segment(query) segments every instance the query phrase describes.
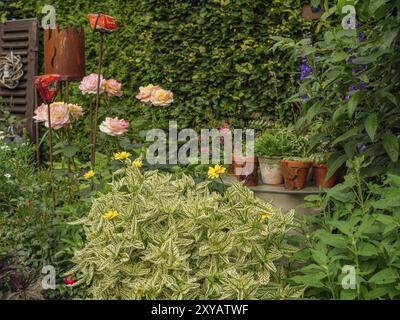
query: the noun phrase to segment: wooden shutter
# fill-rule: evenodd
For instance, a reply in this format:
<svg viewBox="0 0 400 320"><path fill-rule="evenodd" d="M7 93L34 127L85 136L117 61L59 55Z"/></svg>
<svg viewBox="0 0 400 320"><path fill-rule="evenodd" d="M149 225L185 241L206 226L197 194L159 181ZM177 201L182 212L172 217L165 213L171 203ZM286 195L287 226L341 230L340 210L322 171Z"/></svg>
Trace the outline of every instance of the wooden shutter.
<svg viewBox="0 0 400 320"><path fill-rule="evenodd" d="M32 141L35 141L35 124L32 118L35 106L35 99L34 80L37 73L38 49L38 24L36 19L18 20L8 21L0 25L0 55L9 54L11 50L22 58L24 75L21 79L17 88L11 90L0 86L0 96L3 104L15 114L26 118L27 129Z"/></svg>

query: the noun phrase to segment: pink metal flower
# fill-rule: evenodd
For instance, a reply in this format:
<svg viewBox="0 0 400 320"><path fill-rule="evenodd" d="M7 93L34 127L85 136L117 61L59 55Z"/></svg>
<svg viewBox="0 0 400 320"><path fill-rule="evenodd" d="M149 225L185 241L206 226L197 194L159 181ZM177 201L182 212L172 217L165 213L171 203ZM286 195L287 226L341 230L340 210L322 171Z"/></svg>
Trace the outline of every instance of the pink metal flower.
<svg viewBox="0 0 400 320"><path fill-rule="evenodd" d="M113 118L109 117L106 117L105 121L103 121L99 127L102 132L108 135L113 136L120 136L124 134L128 131L129 124L126 120L122 119L120 119L117 117Z"/></svg>
<svg viewBox="0 0 400 320"><path fill-rule="evenodd" d="M114 79L109 79L104 82L103 86L105 93L109 96L116 96L121 97L123 94L121 88L121 83L120 83Z"/></svg>
<svg viewBox="0 0 400 320"><path fill-rule="evenodd" d="M84 77L80 83L79 88L83 94L97 94L98 74L94 73ZM104 93L104 85L105 81L102 75L100 75L100 93Z"/></svg>

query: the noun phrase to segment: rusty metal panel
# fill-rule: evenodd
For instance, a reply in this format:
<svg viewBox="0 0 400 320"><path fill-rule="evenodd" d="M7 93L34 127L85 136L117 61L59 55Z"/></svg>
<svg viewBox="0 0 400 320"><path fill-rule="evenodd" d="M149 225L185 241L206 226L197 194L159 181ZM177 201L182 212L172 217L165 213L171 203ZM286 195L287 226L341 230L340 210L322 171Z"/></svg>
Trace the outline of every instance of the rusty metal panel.
<svg viewBox="0 0 400 320"><path fill-rule="evenodd" d="M25 117L28 132L32 141L35 141L36 130L35 129L35 124L32 119L35 107L34 90L34 81L38 68L38 24L37 19L25 19L23 20L16 20L8 21L0 25L0 55L9 54L12 50L15 55L20 55L22 59L24 75L20 80L19 85L14 89L9 89L0 86L0 98L3 104L15 114Z"/></svg>

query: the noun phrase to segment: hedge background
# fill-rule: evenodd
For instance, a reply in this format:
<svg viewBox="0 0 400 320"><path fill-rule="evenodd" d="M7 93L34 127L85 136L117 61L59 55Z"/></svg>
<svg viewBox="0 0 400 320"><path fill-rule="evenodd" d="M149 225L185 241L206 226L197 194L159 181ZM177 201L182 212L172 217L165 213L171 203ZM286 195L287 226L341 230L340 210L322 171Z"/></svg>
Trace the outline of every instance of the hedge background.
<svg viewBox="0 0 400 320"><path fill-rule="evenodd" d="M45 16L41 12L42 5L51 4L56 7L58 24L62 25L68 23L85 25L86 39L87 74L96 72L98 41L98 35L91 34L86 15L90 13L104 12L116 18L121 26L118 31L106 37L105 78L115 78L123 83L125 98L113 101L113 112L131 120L133 126L142 119L150 119L149 109L134 99L139 86L150 83L158 84L174 92L175 101L171 107L156 110L162 126L170 120L177 120L180 127L218 127L223 120L237 127L244 127L252 119L259 119L264 116L275 116L285 122L292 121L292 105L283 102L298 90L299 63L278 55L274 55L269 51L272 42L271 37L277 35L301 38L311 27L311 23L301 18L301 7L305 1L295 0L211 0L207 1L195 0L190 1L176 0L137 0L133 1L115 0L96 1L76 0L24 0L6 4L11 8L8 17L22 18L37 17L40 21ZM84 104L75 84L72 89L72 102ZM292 70L298 71L293 75L289 75Z"/></svg>

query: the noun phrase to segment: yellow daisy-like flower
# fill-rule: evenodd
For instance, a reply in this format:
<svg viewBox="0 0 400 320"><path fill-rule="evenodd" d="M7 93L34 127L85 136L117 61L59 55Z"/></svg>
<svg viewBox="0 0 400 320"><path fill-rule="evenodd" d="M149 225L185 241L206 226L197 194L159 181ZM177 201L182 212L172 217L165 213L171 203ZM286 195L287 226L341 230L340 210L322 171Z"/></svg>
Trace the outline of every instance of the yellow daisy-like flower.
<svg viewBox="0 0 400 320"><path fill-rule="evenodd" d="M260 212L260 216L262 220L264 220L270 218L272 216L272 212L264 211L262 212Z"/></svg>
<svg viewBox="0 0 400 320"><path fill-rule="evenodd" d="M218 164L214 166L216 167L209 167L208 172L208 178L210 179L214 179L219 178L220 175L225 172L226 169L222 166Z"/></svg>
<svg viewBox="0 0 400 320"><path fill-rule="evenodd" d="M131 155L131 153L124 151L120 152L114 154L114 159L117 160L122 161L128 159Z"/></svg>
<svg viewBox="0 0 400 320"><path fill-rule="evenodd" d="M111 211L107 211L103 216L103 218L109 221L110 221L117 217L120 214L115 210L109 210Z"/></svg>
<svg viewBox="0 0 400 320"><path fill-rule="evenodd" d="M95 173L93 170L91 170L87 172L84 174L84 179L88 180L94 177Z"/></svg>
<svg viewBox="0 0 400 320"><path fill-rule="evenodd" d="M134 166L138 168L141 168L143 165L143 161L141 159L137 159L132 163L133 165Z"/></svg>

